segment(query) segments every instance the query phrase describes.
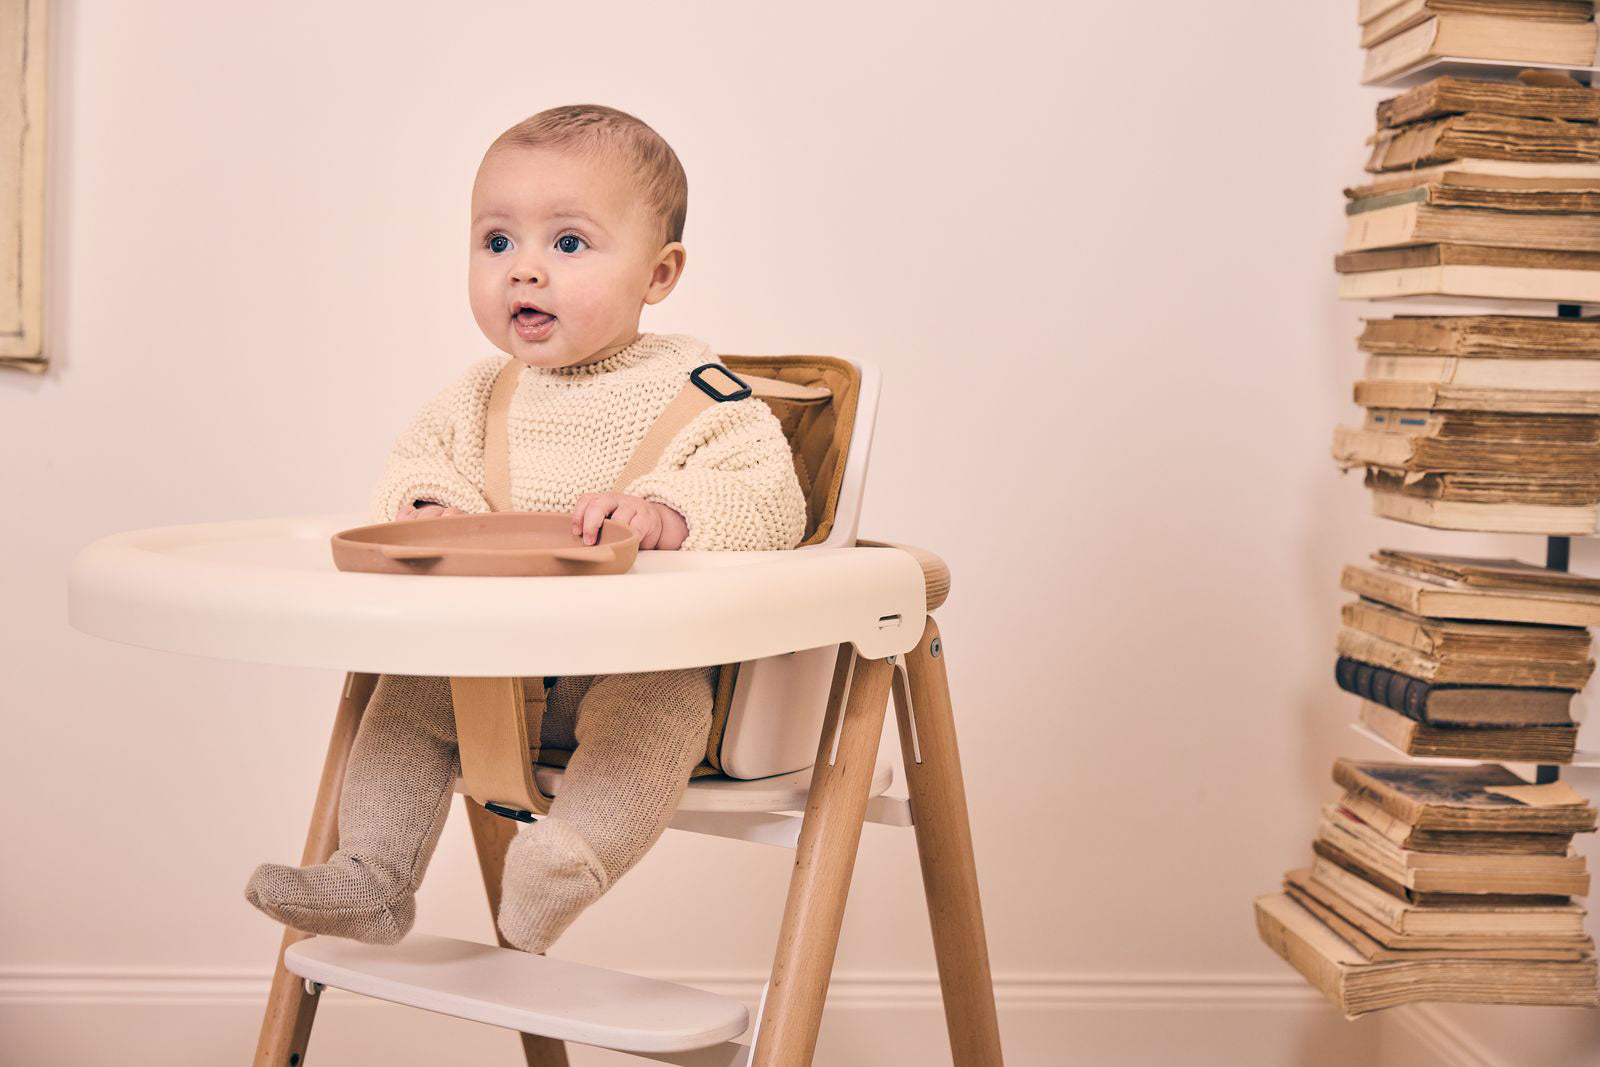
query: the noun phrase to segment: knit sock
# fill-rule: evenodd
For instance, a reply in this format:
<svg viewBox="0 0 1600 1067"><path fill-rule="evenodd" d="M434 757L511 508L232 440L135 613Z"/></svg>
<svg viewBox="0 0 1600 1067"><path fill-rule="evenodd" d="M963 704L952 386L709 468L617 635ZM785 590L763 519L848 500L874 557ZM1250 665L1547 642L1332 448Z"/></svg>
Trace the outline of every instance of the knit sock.
<svg viewBox="0 0 1600 1067"><path fill-rule="evenodd" d="M596 677L583 693L575 730L577 742L548 815L522 830L508 848L503 877L499 928L511 943L529 952L544 952L580 914L610 888L661 836L687 785L690 772L704 756L712 704L712 688L716 667Z"/></svg>
<svg viewBox="0 0 1600 1067"><path fill-rule="evenodd" d="M510 943L526 952L543 953L579 914L602 895L609 886L609 876L587 842L563 819L547 816L520 830L507 850L498 927Z"/></svg>
<svg viewBox="0 0 1600 1067"><path fill-rule="evenodd" d="M265 914L295 929L382 944L396 943L410 930L415 917L415 895L449 813L457 769L454 720L448 678L382 676L365 711L353 745L342 789L339 816L339 848L326 863L299 867L271 864L258 865L245 888L246 899Z"/></svg>

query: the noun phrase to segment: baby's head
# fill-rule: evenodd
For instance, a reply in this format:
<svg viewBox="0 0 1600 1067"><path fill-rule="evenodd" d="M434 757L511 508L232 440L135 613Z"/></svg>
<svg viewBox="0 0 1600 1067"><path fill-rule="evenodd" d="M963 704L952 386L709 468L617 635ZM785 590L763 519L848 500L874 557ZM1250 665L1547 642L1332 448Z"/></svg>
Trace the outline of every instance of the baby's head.
<svg viewBox="0 0 1600 1067"><path fill-rule="evenodd" d="M486 152L472 189L468 294L476 322L494 345L529 365L548 368L582 365L604 359L636 339L642 306L664 300L680 278L686 255L681 239L686 210L687 179L673 150L653 129L628 114L600 105L572 105L542 111L502 133Z"/></svg>

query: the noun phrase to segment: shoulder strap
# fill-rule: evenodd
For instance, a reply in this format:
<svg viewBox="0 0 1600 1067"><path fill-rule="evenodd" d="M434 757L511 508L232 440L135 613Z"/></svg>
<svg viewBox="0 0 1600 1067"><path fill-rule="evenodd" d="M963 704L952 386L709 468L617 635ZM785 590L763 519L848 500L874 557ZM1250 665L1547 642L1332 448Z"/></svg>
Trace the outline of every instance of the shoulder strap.
<svg viewBox="0 0 1600 1067"><path fill-rule="evenodd" d="M706 409L720 402L733 402L748 396L770 397L798 401L821 401L831 396L830 390L822 386L807 386L776 379L747 375L737 376L721 364L709 363L695 369L690 379L652 424L611 487L611 491L618 492L655 467L666 447L678 433ZM735 388L724 393L716 393L723 383L707 384L701 374L709 370L717 377L731 380Z"/></svg>
<svg viewBox="0 0 1600 1067"><path fill-rule="evenodd" d="M487 408L484 441L484 496L492 512L503 512L511 510L511 489L509 467L509 446L507 426L509 407L525 364L513 357L503 365L493 383Z"/></svg>
<svg viewBox="0 0 1600 1067"><path fill-rule="evenodd" d="M772 378L749 375L736 376L720 364L712 363L696 368L690 379L656 419L611 487L615 493L655 467L668 443L697 416L717 402L734 402L747 396L768 397L800 402L821 402L832 394L824 386L807 386ZM509 407L524 365L513 357L501 368L492 386L487 410L484 443L485 497L492 511L499 512L511 510L508 422ZM734 388L722 393L724 381L707 382L704 375L707 371L734 384Z"/></svg>

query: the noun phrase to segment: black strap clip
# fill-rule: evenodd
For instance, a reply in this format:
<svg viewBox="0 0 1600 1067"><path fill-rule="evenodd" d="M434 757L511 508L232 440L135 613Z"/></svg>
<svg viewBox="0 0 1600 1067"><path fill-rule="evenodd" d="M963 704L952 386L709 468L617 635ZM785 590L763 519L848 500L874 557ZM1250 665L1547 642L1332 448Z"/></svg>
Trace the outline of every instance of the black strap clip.
<svg viewBox="0 0 1600 1067"><path fill-rule="evenodd" d="M530 823L535 821L534 815L528 811L498 804L494 802L484 802L485 809L495 814L521 822Z"/></svg>
<svg viewBox="0 0 1600 1067"><path fill-rule="evenodd" d="M717 402L728 402L740 400L753 395L750 386L723 365L714 362L702 365L691 371L690 378L695 385ZM707 370L717 371L739 387L734 392L720 393L700 375Z"/></svg>

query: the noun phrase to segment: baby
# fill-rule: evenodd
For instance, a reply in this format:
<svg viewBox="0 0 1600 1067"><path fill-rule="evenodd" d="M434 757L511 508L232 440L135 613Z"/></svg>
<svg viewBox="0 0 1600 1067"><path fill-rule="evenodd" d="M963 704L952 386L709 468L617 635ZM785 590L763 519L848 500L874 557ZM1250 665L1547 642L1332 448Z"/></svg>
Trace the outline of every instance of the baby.
<svg viewBox="0 0 1600 1067"><path fill-rule="evenodd" d="M664 300L682 276L687 182L674 151L654 130L630 115L602 106L578 105L544 110L506 131L486 150L472 190L468 291L474 319L495 347L523 364L508 416L512 509L570 513L573 533L593 544L606 517L639 531L641 549L768 550L794 548L803 537L807 509L778 418L757 397L712 404L674 437L652 469L616 492L608 491L653 422L699 366L716 360L706 344L687 336L640 334L641 307ZM659 839L707 745L716 667L622 675L560 677L550 690L540 743L572 752L550 814L521 829L507 852L498 925L510 944L541 953ZM339 810L340 846L327 863L303 867L263 864L250 877L245 897L260 910L292 928L382 944L401 940L415 920L414 897L450 809L459 760L448 678L386 675L379 680L353 743ZM396 443L374 495L374 522L486 512L484 434L489 390L506 359L498 355L481 360L425 408Z"/></svg>

